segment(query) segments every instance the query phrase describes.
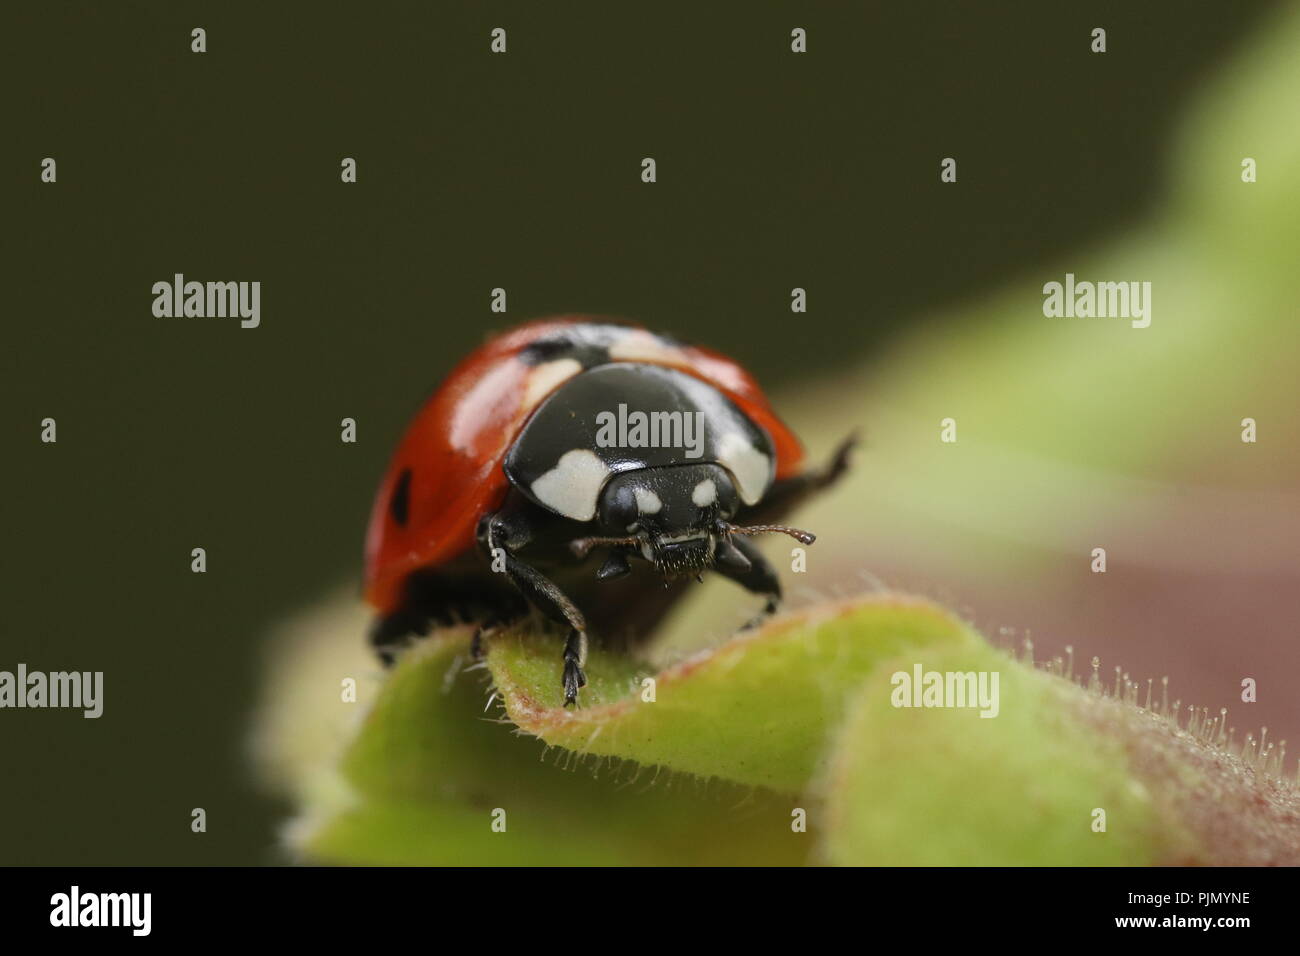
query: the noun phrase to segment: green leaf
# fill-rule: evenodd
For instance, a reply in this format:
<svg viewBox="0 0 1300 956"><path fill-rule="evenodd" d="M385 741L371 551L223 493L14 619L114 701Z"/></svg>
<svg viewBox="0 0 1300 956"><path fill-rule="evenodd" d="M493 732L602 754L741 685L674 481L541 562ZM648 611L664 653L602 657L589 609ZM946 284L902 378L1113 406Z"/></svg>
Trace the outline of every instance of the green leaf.
<svg viewBox="0 0 1300 956"><path fill-rule="evenodd" d="M491 642L487 661L511 722L551 744L584 753L610 756L787 792L800 792L814 776L833 730L842 720L847 697L878 664L906 650L917 651L939 645L970 646L979 640L963 623L935 606L913 599L885 597L836 605L780 619L761 630L743 634L654 675L654 701L647 701L637 678L644 673L629 662L595 649L588 659L589 687L582 692L581 708L562 708L560 638L513 633Z"/></svg>
<svg viewBox="0 0 1300 956"><path fill-rule="evenodd" d="M549 633L508 632L490 642L487 666L469 662L467 630L441 631L403 656L338 751L310 760L293 748L353 706L286 686L290 712L267 718L277 734L263 743L264 760L288 765L303 812L289 831L290 843L310 859L331 862L413 864L1025 864L1294 863L1300 856L1300 791L1213 747L1163 717L1017 662L947 613L925 602L881 595L789 616L655 673L655 701L643 700L645 666L594 647L581 709L559 707L560 640ZM994 673L1000 678L997 717L981 718L977 708L896 707L894 674L924 671ZM317 687L331 668L321 662L353 644L328 640L302 644L284 675L308 674ZM1093 829L1097 810L1105 811L1105 831Z"/></svg>
<svg viewBox="0 0 1300 956"><path fill-rule="evenodd" d="M878 670L859 687L853 707L838 736L833 757L819 788L826 798L825 856L834 863L872 865L1151 865L1187 851L1191 844L1176 819L1162 819L1151 791L1132 774L1122 737L1106 734L1080 717L1079 708L1101 702L1079 687L1026 667L986 645L924 652ZM997 673L999 704L996 717L984 718L977 709L893 707L890 680L894 668L910 672L914 664L938 673ZM1100 810L1104 815L1105 831L1093 830Z"/></svg>
<svg viewBox="0 0 1300 956"><path fill-rule="evenodd" d="M613 761L598 761L546 748L485 713L486 673L468 670L468 633L454 630L434 636L402 658L343 753L334 778L318 782L307 795L308 811L292 831L292 843L313 859L334 862L401 864L801 864L815 847L816 834L796 834L790 829L791 800L733 784L713 783ZM504 811L505 832L492 830L495 810Z"/></svg>
<svg viewBox="0 0 1300 956"><path fill-rule="evenodd" d="M656 674L656 702L643 702L640 678L653 672L629 659L592 648L582 709L566 710L560 706L560 641L552 634L511 631L490 642L488 671L470 666L467 631L443 631L401 658L333 768L304 790L308 810L292 830L292 843L315 860L368 863L605 863L802 864L814 858L819 841L819 820L793 795L812 778L849 693L877 659L907 648L974 643L975 635L949 614L925 602L886 597L782 619ZM485 713L492 681L507 712L525 732L544 731L547 747L498 719L499 703ZM493 810L505 811L505 833L492 830ZM791 823L804 814L811 818L805 832Z"/></svg>

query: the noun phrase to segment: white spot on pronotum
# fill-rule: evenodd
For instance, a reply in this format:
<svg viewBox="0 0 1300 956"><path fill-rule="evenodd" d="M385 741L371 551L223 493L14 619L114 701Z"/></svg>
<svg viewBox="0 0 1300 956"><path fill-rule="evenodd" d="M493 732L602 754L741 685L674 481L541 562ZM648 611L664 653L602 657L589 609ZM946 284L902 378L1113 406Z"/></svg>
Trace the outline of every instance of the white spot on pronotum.
<svg viewBox="0 0 1300 956"><path fill-rule="evenodd" d="M649 489L637 486L633 490L636 503L639 514L657 514L662 508L662 501L654 491Z"/></svg>
<svg viewBox="0 0 1300 956"><path fill-rule="evenodd" d="M563 358L542 364L531 370L527 382L523 404L523 408L531 408L538 404L557 387L562 383L582 371L582 364L575 358Z"/></svg>
<svg viewBox="0 0 1300 956"><path fill-rule="evenodd" d="M699 508L704 508L715 503L717 499L717 489L713 479L705 479L697 484L692 491L692 501Z"/></svg>
<svg viewBox="0 0 1300 956"><path fill-rule="evenodd" d="M682 361L680 352L657 336L644 330L638 329L629 331L609 346L608 351L612 360L630 362L641 361L674 366Z"/></svg>
<svg viewBox="0 0 1300 956"><path fill-rule="evenodd" d="M752 444L746 436L733 431L723 436L719 443L718 461L735 477L738 490L744 503L752 505L758 502L766 490L772 475L772 463L770 458Z"/></svg>
<svg viewBox="0 0 1300 956"><path fill-rule="evenodd" d="M566 517L581 521L589 521L594 517L600 490L609 476L609 469L594 452L586 449L573 449L562 456L556 466L533 482L530 490L540 503Z"/></svg>

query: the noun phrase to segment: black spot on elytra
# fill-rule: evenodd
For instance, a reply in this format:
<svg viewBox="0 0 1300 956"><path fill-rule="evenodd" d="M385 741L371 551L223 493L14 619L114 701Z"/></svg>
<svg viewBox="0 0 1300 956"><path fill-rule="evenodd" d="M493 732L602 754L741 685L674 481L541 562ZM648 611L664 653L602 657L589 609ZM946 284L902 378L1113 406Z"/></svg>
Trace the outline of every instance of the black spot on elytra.
<svg viewBox="0 0 1300 956"><path fill-rule="evenodd" d="M561 337L557 336L540 340L524 348L519 357L526 364L533 367L561 359L576 359L585 370L611 361L608 346L604 339L590 336Z"/></svg>
<svg viewBox="0 0 1300 956"><path fill-rule="evenodd" d="M410 483L412 475L411 468L406 468L400 475L390 499L389 509L391 516L398 526L404 527L408 521L409 508Z"/></svg>
<svg viewBox="0 0 1300 956"><path fill-rule="evenodd" d="M577 344L570 337L563 335L558 335L541 339L528 345L521 351L519 356L522 361L531 366L542 364L563 356L572 351Z"/></svg>

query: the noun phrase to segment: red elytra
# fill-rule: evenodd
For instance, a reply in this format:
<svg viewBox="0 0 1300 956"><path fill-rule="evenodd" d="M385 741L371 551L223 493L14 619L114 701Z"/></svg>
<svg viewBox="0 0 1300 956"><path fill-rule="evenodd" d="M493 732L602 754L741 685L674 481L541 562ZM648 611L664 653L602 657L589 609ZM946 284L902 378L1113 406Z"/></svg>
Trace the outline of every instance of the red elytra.
<svg viewBox="0 0 1300 956"><path fill-rule="evenodd" d="M738 363L712 350L665 341L639 326L586 316L566 316L532 321L496 336L462 360L417 414L398 445L375 498L366 537L366 600L382 614L390 613L401 601L404 582L412 571L449 562L473 548L479 519L500 507L510 487L501 462L533 411L563 380L539 386L532 378L536 369L519 357L528 346L566 327L582 323L617 324L628 330L629 360L671 367L695 376L725 393L753 422L768 432L776 452L776 479L797 474L804 458L800 442L776 415L755 380ZM406 521L402 526L392 517L390 502L400 476L409 470Z"/></svg>

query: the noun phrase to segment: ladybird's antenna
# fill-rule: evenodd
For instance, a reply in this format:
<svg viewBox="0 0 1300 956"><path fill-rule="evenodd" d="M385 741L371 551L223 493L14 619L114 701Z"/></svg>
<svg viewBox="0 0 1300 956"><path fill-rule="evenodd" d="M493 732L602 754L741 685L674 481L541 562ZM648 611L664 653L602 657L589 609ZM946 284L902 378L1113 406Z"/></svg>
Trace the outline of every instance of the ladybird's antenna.
<svg viewBox="0 0 1300 956"><path fill-rule="evenodd" d="M752 535L771 532L787 534L806 545L810 545L815 542L816 536L809 532L788 526L768 524L763 525L740 526L723 524L722 529L724 534L735 534Z"/></svg>
<svg viewBox="0 0 1300 956"><path fill-rule="evenodd" d="M582 558L586 557L594 547L611 546L615 547L626 546L631 547L639 545L640 539L634 536L627 537L591 537L576 539L570 542L570 548L577 557Z"/></svg>

